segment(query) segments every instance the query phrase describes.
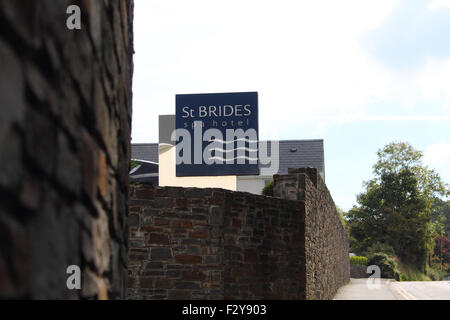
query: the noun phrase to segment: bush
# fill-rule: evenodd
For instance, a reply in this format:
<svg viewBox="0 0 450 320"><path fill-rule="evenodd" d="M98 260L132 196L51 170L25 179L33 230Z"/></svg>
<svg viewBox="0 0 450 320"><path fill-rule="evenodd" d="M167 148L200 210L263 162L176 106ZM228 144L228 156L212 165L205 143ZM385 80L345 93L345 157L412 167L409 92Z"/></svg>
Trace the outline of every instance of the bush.
<svg viewBox="0 0 450 320"><path fill-rule="evenodd" d="M399 273L397 262L391 257L386 254L382 253L376 253L371 257L369 258L368 265L377 265L380 269L382 278L386 278L400 280L400 271Z"/></svg>
<svg viewBox="0 0 450 320"><path fill-rule="evenodd" d="M265 185L265 186L262 191L262 195L268 196L272 196L273 198L273 192L274 184L273 179L272 181Z"/></svg>
<svg viewBox="0 0 450 320"><path fill-rule="evenodd" d="M364 250L364 252L365 256L369 257L369 258L373 256L378 253L383 253L391 257L395 257L395 253L393 247L387 244L379 242L376 242L369 247Z"/></svg>
<svg viewBox="0 0 450 320"><path fill-rule="evenodd" d="M351 264L367 266L368 264L368 258L363 256L350 256L350 262Z"/></svg>
<svg viewBox="0 0 450 320"><path fill-rule="evenodd" d="M450 263L444 263L446 262L441 263L441 261L440 257L434 256L433 256L431 260L431 264L428 271L428 275L433 279L434 275L438 274L441 277L445 279L446 275L450 275ZM434 269L435 270L430 270L430 269Z"/></svg>
<svg viewBox="0 0 450 320"><path fill-rule="evenodd" d="M415 266L411 264L401 263L400 262L398 266L401 273L400 281L430 281L431 279L422 272Z"/></svg>
<svg viewBox="0 0 450 320"><path fill-rule="evenodd" d="M446 275L446 272L435 267L429 267L428 271L428 275L431 279L433 281L440 281L444 279Z"/></svg>

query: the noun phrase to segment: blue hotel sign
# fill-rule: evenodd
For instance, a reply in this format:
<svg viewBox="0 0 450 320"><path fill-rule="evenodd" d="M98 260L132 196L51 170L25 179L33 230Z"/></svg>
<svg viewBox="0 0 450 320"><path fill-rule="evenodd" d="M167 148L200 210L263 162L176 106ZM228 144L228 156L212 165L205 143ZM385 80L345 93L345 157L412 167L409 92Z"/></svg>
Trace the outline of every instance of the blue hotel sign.
<svg viewBox="0 0 450 320"><path fill-rule="evenodd" d="M177 158L176 177L193 176L249 175L259 175L258 156L258 92L242 92L240 93L186 94L176 95L176 136L173 140L177 142L176 148Z"/></svg>

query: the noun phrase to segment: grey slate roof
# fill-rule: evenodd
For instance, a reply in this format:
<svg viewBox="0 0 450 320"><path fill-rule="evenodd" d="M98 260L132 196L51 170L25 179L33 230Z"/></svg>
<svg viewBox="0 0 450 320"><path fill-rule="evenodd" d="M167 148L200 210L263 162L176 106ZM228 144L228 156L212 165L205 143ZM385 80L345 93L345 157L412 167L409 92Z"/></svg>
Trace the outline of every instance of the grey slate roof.
<svg viewBox="0 0 450 320"><path fill-rule="evenodd" d="M158 163L158 143L143 143L141 144L132 144L131 147L131 155L132 159L136 159L150 161Z"/></svg>
<svg viewBox="0 0 450 320"><path fill-rule="evenodd" d="M324 152L324 146L323 139L319 139L315 140L282 140L279 142L280 162L279 174L288 174L288 168L292 168L311 167L316 168L325 175ZM291 152L291 148L296 148L297 152Z"/></svg>
<svg viewBox="0 0 450 320"><path fill-rule="evenodd" d="M318 139L314 140L283 140L279 141L280 161L278 174L288 174L288 168L313 167L318 169L323 175L325 178L324 149L324 144L323 139ZM158 163L158 143L149 143L147 144L132 144L131 147L132 158L137 159L151 161ZM291 152L292 148L296 148L296 152Z"/></svg>

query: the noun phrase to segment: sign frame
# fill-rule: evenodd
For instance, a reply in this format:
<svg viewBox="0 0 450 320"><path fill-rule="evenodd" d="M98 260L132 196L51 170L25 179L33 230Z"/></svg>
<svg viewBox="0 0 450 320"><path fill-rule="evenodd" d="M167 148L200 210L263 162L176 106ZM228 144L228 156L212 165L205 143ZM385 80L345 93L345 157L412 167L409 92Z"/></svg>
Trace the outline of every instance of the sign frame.
<svg viewBox="0 0 450 320"><path fill-rule="evenodd" d="M175 128L177 133L176 148L176 156L181 158L184 153L182 141L178 135L179 132L189 133L192 141L190 150L191 160L176 164L176 177L206 176L225 176L234 175L238 176L251 175L259 175L260 171L259 164L259 141L258 92L231 92L227 93L176 94L176 105ZM223 140L223 148L218 148L210 153L211 157L205 156L205 149L211 148L211 142L216 142ZM222 139L215 137L210 140L204 138L211 132L218 132L210 129L218 129L222 134ZM212 164L206 164L205 160L212 161L216 161ZM235 135L230 140L232 128ZM201 158L199 153L201 149Z"/></svg>

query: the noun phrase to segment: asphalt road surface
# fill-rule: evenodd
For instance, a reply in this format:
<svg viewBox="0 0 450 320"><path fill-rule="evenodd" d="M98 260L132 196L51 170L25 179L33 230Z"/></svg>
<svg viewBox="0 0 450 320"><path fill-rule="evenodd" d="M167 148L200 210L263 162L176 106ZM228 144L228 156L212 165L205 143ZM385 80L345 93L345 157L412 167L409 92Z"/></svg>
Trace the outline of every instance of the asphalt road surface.
<svg viewBox="0 0 450 320"><path fill-rule="evenodd" d="M450 281L427 281L399 282L388 279L351 279L350 283L339 290L334 299L335 300L450 300Z"/></svg>

